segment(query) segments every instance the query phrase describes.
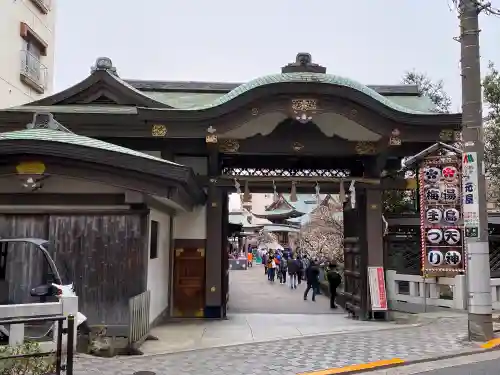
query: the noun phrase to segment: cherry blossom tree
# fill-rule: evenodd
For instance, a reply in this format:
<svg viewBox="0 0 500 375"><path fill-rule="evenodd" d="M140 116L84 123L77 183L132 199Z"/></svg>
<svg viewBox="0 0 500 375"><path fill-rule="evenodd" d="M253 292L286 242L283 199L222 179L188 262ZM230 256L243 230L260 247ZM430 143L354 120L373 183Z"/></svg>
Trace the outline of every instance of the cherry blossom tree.
<svg viewBox="0 0 500 375"><path fill-rule="evenodd" d="M343 263L343 232L342 207L338 199L330 197L314 210L310 215L310 221L301 228L299 242L301 250L310 257L321 262L328 261L334 261L338 263Z"/></svg>
<svg viewBox="0 0 500 375"><path fill-rule="evenodd" d="M278 239L274 233L266 232L264 229L260 230L256 237L258 246L270 247L273 245L278 243Z"/></svg>

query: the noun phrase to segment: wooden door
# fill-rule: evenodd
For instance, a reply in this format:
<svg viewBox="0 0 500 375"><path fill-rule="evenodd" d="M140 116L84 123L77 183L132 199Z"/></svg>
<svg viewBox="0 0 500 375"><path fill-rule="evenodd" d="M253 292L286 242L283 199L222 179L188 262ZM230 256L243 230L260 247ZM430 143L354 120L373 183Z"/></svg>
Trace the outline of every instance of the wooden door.
<svg viewBox="0 0 500 375"><path fill-rule="evenodd" d="M173 317L203 317L205 302L205 248L190 248L184 247L175 249L174 260L173 300Z"/></svg>

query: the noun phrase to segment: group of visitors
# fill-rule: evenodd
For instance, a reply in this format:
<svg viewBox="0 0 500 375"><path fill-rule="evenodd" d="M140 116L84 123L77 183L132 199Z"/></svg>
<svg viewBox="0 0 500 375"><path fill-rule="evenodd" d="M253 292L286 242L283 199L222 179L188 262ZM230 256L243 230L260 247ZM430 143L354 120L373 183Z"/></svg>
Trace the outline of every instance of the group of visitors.
<svg viewBox="0 0 500 375"><path fill-rule="evenodd" d="M305 279L307 286L304 292L303 299L307 300L308 294L312 289L312 301L316 301L316 295L320 294L320 272L319 263L315 260L310 260L306 257L294 256L292 252L272 251L262 254L262 262L265 272L270 283L274 283L278 277L280 284L287 285L287 274L289 280L288 284L291 289L297 289L297 285L300 285L302 280ZM337 265L331 261L326 269L326 279L329 285L330 299L330 307L333 309L337 308L336 302L337 288L341 285L342 281L341 275L337 272Z"/></svg>

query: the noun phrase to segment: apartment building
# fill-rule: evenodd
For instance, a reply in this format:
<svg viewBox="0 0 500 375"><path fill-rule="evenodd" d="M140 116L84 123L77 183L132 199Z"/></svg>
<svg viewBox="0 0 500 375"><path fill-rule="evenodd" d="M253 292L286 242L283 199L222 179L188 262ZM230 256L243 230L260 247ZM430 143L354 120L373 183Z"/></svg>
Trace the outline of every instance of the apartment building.
<svg viewBox="0 0 500 375"><path fill-rule="evenodd" d="M55 15L55 6L56 0L0 0L0 108L20 105L38 99L51 93L53 85L54 67Z"/></svg>

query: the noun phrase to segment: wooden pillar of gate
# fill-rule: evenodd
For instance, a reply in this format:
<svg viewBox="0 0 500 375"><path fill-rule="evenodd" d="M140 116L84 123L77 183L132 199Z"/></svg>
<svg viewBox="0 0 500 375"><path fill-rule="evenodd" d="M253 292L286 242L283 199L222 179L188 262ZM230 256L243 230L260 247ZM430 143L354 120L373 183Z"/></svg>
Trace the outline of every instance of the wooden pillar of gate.
<svg viewBox="0 0 500 375"><path fill-rule="evenodd" d="M344 290L341 294L339 302L355 319L365 320L369 318L368 304L368 284L367 275L368 255L367 230L367 197L366 190L357 188L355 195L355 208L352 207L350 199L345 202L343 211L344 235Z"/></svg>
<svg viewBox="0 0 500 375"><path fill-rule="evenodd" d="M383 223L382 216L383 212L382 195L382 190L378 189L372 189L368 188L365 193L365 210L366 250L366 270L369 267L384 267L384 253L383 230ZM386 162L387 152L383 153L365 162L365 167L364 176L370 178L379 178ZM369 287L367 286L366 296L367 300L367 308L372 318L380 318L385 319L385 314L381 313L371 313L371 300ZM369 285L368 272L366 274L366 285Z"/></svg>
<svg viewBox="0 0 500 375"><path fill-rule="evenodd" d="M220 159L218 150L217 137L207 136L208 162L208 178L206 214L206 240L205 273L205 301L204 318L223 318L223 301L222 274L223 252L227 250L223 248L223 213L224 209L223 192L217 185L217 178L220 174Z"/></svg>
<svg viewBox="0 0 500 375"><path fill-rule="evenodd" d="M222 242L221 265L221 292L222 318L226 318L227 312L227 303L229 295L229 255L227 250L228 248L229 226L229 201L227 191L219 188L223 196L222 197L223 210L222 208Z"/></svg>

